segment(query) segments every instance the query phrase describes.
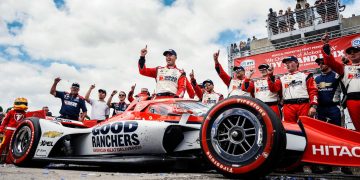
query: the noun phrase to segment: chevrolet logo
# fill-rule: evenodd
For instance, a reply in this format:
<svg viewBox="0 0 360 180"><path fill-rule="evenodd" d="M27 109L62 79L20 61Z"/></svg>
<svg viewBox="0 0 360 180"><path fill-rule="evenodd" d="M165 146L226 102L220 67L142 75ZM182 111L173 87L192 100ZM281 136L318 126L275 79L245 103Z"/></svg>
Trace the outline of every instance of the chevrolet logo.
<svg viewBox="0 0 360 180"><path fill-rule="evenodd" d="M54 131L46 131L48 132L44 132L42 136L44 137L53 138L60 136L64 133L60 132Z"/></svg>

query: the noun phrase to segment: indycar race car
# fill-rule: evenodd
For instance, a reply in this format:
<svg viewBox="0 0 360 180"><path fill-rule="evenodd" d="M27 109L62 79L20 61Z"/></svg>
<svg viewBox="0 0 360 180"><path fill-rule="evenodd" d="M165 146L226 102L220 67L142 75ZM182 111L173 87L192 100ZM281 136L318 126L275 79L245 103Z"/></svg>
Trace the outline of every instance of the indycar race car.
<svg viewBox="0 0 360 180"><path fill-rule="evenodd" d="M288 168L296 166L301 162L343 166L360 166L360 133L339 127L307 117L300 117L298 123L291 123L281 122L270 108L259 100L250 97L236 96L221 101L211 108L193 100L177 99L163 99L133 102L123 114L115 116L99 124L86 126L82 123L64 119L49 120L41 118L28 118L19 124L11 139L10 150L10 157L17 166L30 166L36 163L46 163L55 162L79 164L122 164L131 163L141 165L149 163L174 163L186 159L190 161L203 158L218 171L227 177L238 178L252 178L266 175L276 168Z"/></svg>

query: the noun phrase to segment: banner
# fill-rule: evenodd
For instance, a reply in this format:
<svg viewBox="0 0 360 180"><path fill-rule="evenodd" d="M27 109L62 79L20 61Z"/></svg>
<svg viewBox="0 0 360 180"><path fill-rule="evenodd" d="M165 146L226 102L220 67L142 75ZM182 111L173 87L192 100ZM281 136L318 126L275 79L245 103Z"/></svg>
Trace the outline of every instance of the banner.
<svg viewBox="0 0 360 180"><path fill-rule="evenodd" d="M298 58L300 66L299 71L308 70L318 68L318 65L314 62L318 58L322 58L322 54L321 52L323 45L322 41L308 44L285 49L270 52L256 55L238 58L234 59L234 65L239 67L239 65L243 66L246 70L255 69L255 74L251 77L256 78L261 76L258 70L258 66L265 63L274 66L274 74L283 74L287 73L286 65L282 63L282 59L289 56L294 56ZM352 45L356 46L360 45L360 33L352 35L334 39L332 39L329 43L333 49L331 51L334 56L336 60L341 62L342 56L346 55L345 54L345 50Z"/></svg>

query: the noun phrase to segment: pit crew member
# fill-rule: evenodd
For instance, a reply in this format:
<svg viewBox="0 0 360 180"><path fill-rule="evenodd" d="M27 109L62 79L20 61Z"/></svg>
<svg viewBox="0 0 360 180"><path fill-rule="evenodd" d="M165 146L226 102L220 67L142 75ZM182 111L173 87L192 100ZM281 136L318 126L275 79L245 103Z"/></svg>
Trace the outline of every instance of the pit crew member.
<svg viewBox="0 0 360 180"><path fill-rule="evenodd" d="M177 53L172 49L166 50L163 54L166 58L167 66L160 66L153 68L147 68L145 64L145 57L147 53L147 46L141 50L141 54L140 58L138 62L138 66L140 74L146 76L151 77L156 79L156 85L155 98L165 98L174 97L183 98L186 88L186 82L185 71L178 69L175 63L177 59Z"/></svg>
<svg viewBox="0 0 360 180"><path fill-rule="evenodd" d="M110 108L114 109L112 116L119 114L122 114L126 109L130 105L125 102L126 97L126 93L124 91L120 91L118 96L119 98L119 102L115 103L111 103L113 97L117 92L115 89L110 96L107 102L107 104Z"/></svg>
<svg viewBox="0 0 360 180"><path fill-rule="evenodd" d="M98 100L97 100L90 98L91 91L95 88L95 84L93 85L91 85L85 96L85 100L90 104L91 104L92 109L91 112L91 119L95 120L102 121L108 118L109 118L110 110L106 102L105 101L106 94L106 90L102 89L99 89L98 92Z"/></svg>
<svg viewBox="0 0 360 180"><path fill-rule="evenodd" d="M300 115L301 116L306 116L313 117L316 113L318 94L315 80L311 74L304 73L299 71L299 63L297 57L291 56L283 59L282 63L286 64L286 66L288 73L281 77L279 81L275 81L275 77L273 74L273 68L268 69L269 76L268 79L268 83L270 91L275 92L281 92L283 99L283 120L287 122L291 122L296 123Z"/></svg>

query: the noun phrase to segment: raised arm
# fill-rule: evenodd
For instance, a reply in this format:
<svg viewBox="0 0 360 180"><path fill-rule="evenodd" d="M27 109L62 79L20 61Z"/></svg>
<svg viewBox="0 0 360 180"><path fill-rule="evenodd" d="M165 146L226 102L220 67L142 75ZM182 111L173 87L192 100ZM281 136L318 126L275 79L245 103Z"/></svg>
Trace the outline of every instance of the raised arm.
<svg viewBox="0 0 360 180"><path fill-rule="evenodd" d="M132 101L134 101L133 94L134 96L134 92L136 85L135 83L132 87L131 85L131 89L128 93L128 100L131 104Z"/></svg>
<svg viewBox="0 0 360 180"><path fill-rule="evenodd" d="M85 97L86 102L90 103L90 97L91 91L95 88L95 84L91 85L86 94Z"/></svg>
<svg viewBox="0 0 360 180"><path fill-rule="evenodd" d="M231 78L224 70L218 60L219 54L220 51L219 51L215 53L214 53L213 57L215 64L215 69L217 72L219 76L223 81L226 85L227 86L229 87L231 79Z"/></svg>
<svg viewBox="0 0 360 180"><path fill-rule="evenodd" d="M113 91L107 101L107 105L110 109L112 100L113 96L118 92L115 90L114 90Z"/></svg>
<svg viewBox="0 0 360 180"><path fill-rule="evenodd" d="M340 75L343 75L344 73L344 67L345 65L343 63L336 61L334 57L331 53L331 47L329 44L329 36L327 33L322 37L322 41L324 44L322 50L323 60L324 58L324 64L327 65L333 69L331 70L333 70Z"/></svg>
<svg viewBox="0 0 360 180"><path fill-rule="evenodd" d="M57 84L62 80L60 79L62 78L58 77L56 78L55 78L52 86L50 90L50 95L51 93L54 97L56 94L56 90Z"/></svg>
<svg viewBox="0 0 360 180"><path fill-rule="evenodd" d="M141 50L139 62L138 60L138 66L140 74L146 76L156 78L157 68L147 68L145 64L145 57L147 53L147 44L145 48Z"/></svg>

